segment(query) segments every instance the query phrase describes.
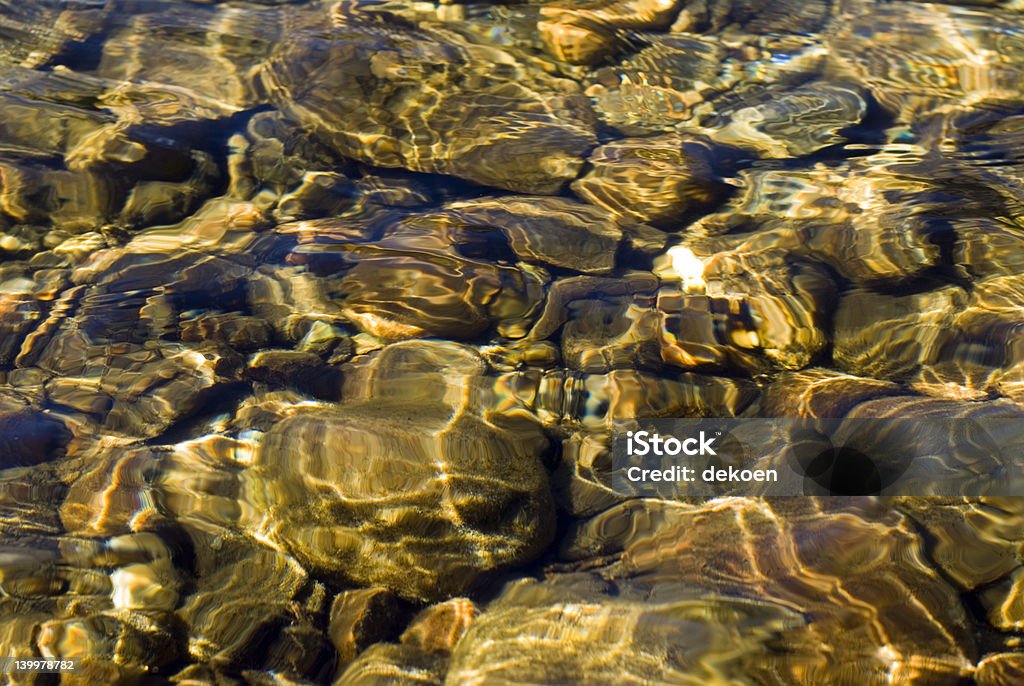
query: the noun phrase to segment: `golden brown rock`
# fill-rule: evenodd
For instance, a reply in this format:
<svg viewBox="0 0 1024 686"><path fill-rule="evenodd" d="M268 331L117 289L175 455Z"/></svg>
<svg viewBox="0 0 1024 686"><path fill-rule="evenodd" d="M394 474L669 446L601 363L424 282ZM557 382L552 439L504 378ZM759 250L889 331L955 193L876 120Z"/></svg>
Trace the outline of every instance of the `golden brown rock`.
<svg viewBox="0 0 1024 686"><path fill-rule="evenodd" d="M900 2L874 8L868 13L859 12L851 6L847 20L836 22L829 37L830 59L837 68L867 86L875 97L905 121L945 108L1019 99L1022 73L1020 57L1024 52L1024 43L1013 28L1015 20L976 9L941 5L929 6L914 2Z"/></svg>
<svg viewBox="0 0 1024 686"><path fill-rule="evenodd" d="M813 262L794 259L781 250L721 252L702 259L684 248L674 256L670 250L673 265L664 278L681 281L678 286L664 286L659 290L657 306L663 317L662 356L666 363L686 369L714 369L736 367L756 373L770 366L793 370L807 366L826 345L825 321L834 299L835 285L827 271Z"/></svg>
<svg viewBox="0 0 1024 686"><path fill-rule="evenodd" d="M715 94L736 86L736 79L729 69L722 69L726 51L719 41L688 34L673 33L668 35L647 34L640 50L616 63L596 69L589 78L586 92L596 103L596 114L606 123L630 135L642 135L670 131L680 124L699 121L699 112L707 108L706 101Z"/></svg>
<svg viewBox="0 0 1024 686"><path fill-rule="evenodd" d="M613 369L658 369L661 365L662 315L649 303L624 301L609 303L603 299L573 301L570 306L570 319L561 330L562 353L566 366L582 372L607 372Z"/></svg>
<svg viewBox="0 0 1024 686"><path fill-rule="evenodd" d="M845 140L839 131L859 124L867 111L867 104L856 89L824 83L814 83L779 93L773 93L774 97L765 102L737 109L727 114L727 123L712 134L716 142L753 150L768 158L802 157Z"/></svg>
<svg viewBox="0 0 1024 686"><path fill-rule="evenodd" d="M401 637L401 643L415 646L427 652L437 652L450 653L466 631L474 622L479 613L473 602L467 598L454 598L426 608L415 617Z"/></svg>
<svg viewBox="0 0 1024 686"><path fill-rule="evenodd" d="M875 397L901 394L900 387L896 383L845 374L822 368L812 368L797 372L784 372L777 377L776 381L767 387L761 401L761 415L771 417L840 418L859 403Z"/></svg>
<svg viewBox="0 0 1024 686"><path fill-rule="evenodd" d="M726 188L717 178L711 167L712 152L706 142L692 138L671 135L658 137L622 139L595 149L588 159L590 171L572 184L573 191L585 200L621 216L665 228L678 228L686 214L706 207L724 195Z"/></svg>
<svg viewBox="0 0 1024 686"><path fill-rule="evenodd" d="M203 570L196 588L183 600L178 613L188 627L187 651L193 660L227 671L239 671L251 665L282 669L286 661L292 659L317 659L317 655L305 655L296 650L274 655L273 644L288 645L288 629L303 629L311 625L311 617L296 600L308 590L309 578L293 559L279 553L228 537L201 536L197 543L220 545L214 561L218 568ZM263 645L260 655L252 655L253 645Z"/></svg>
<svg viewBox="0 0 1024 686"><path fill-rule="evenodd" d="M336 16L339 24L329 32L321 30L291 33L280 43L262 79L271 97L289 117L311 125L319 137L342 154L380 166L443 173L517 192L555 194L578 174L582 156L595 142L588 103L572 84L552 78L516 61L513 56L498 49L457 42L428 30L383 31L357 14Z"/></svg>
<svg viewBox="0 0 1024 686"><path fill-rule="evenodd" d="M934 549L930 557L948 576L965 589L973 589L1002 579L1021 566L1021 524L1024 517L1024 506L1018 498L937 498L896 498L898 508L916 521L932 536Z"/></svg>
<svg viewBox="0 0 1024 686"><path fill-rule="evenodd" d="M583 13L567 10L550 12L550 19L538 22L537 28L549 53L557 59L576 65L595 65L610 57L622 47L623 40L618 36L615 28Z"/></svg>
<svg viewBox="0 0 1024 686"><path fill-rule="evenodd" d="M0 580L5 594L0 612L15 619L0 634L0 648L7 654L30 658L77 659L77 668L63 679L72 684L141 680L180 659L181 631L171 612L180 597L183 577L171 562L171 551L158 537L144 534L99 541L72 537L51 537L32 548L4 546L0 561Z"/></svg>
<svg viewBox="0 0 1024 686"><path fill-rule="evenodd" d="M563 198L534 198L522 196L507 196L493 199L484 198L454 203L447 206L467 230L460 232L459 243L471 249L477 235L486 240L486 232L499 228L505 234L510 249L522 259L586 273L603 274L614 270L619 247L625 243L635 244L632 227L623 225L596 208ZM646 237L653 239L657 232L647 230Z"/></svg>
<svg viewBox="0 0 1024 686"><path fill-rule="evenodd" d="M933 361L949 337L956 310L965 304L965 293L958 287L948 286L940 289L923 293L899 296L884 296L866 291L853 291L843 297L836 312L834 357L839 366L853 373L869 376L896 377L910 373L923 364Z"/></svg>
<svg viewBox="0 0 1024 686"><path fill-rule="evenodd" d="M333 682L334 686L440 686L444 681L444 658L408 645L383 643L372 646L364 652Z"/></svg>
<svg viewBox="0 0 1024 686"><path fill-rule="evenodd" d="M256 518L272 523L265 533L319 573L364 584L379 584L411 599L437 598L466 589L484 572L527 561L539 554L550 540L552 510L544 471L538 459L546 443L539 431L531 437L511 433L470 414L445 405L382 400L300 410L274 427L262 441L249 478L244 499L263 512Z"/></svg>
<svg viewBox="0 0 1024 686"><path fill-rule="evenodd" d="M795 614L783 607L748 603L725 596L700 595L676 589L646 597L628 582L610 583L588 573L552 575L539 582L528 578L507 586L500 597L489 606L457 646L446 677L450 682L464 684L541 684L582 682L604 685L621 684L670 683L690 685L712 682L722 674L743 674L735 654L754 655L753 661L768 659L767 650L758 644L762 636L787 630L800 622ZM729 619L717 622L708 615L709 609L713 617Z"/></svg>
<svg viewBox="0 0 1024 686"><path fill-rule="evenodd" d="M929 179L927 170L912 174L905 170L920 159L895 147L863 161L831 165L816 165L809 170L751 169L740 173L744 188L721 211L702 217L689 228L695 237L685 243L701 257L724 251L752 253L779 249L825 263L852 282L869 286L897 284L919 276L940 264L939 237L948 233L949 193L954 193ZM979 200L964 192L956 204L957 213L971 214Z"/></svg>
<svg viewBox="0 0 1024 686"><path fill-rule="evenodd" d="M975 649L965 614L954 589L928 565L920 540L904 517L867 499L779 499L775 501L721 499L697 506L635 500L596 516L580 528L566 554L573 558L624 550L620 559L600 574L611 583L637 585L639 591L656 589L662 601L702 588L710 604L718 593L732 599L747 598L745 616L753 621L742 635L756 643L759 635L783 635L788 655L772 661L772 673L793 684L817 684L852 672L863 683L880 683L891 675L906 684L954 684L968 673ZM772 631L751 613L775 611L781 623ZM816 621L807 624L785 613L790 606L812 611ZM603 653L599 647L577 653L591 660ZM741 654L756 654L759 649L745 644ZM826 628L830 624L844 627L837 634ZM837 662L835 650L841 651L845 657ZM706 559L716 559L714 567L707 566ZM767 633L752 628L760 624Z"/></svg>
<svg viewBox="0 0 1024 686"><path fill-rule="evenodd" d="M1019 631L1024 625L1024 567L1018 566L1009 576L999 582L987 588L980 594L982 602L988 612L988 620L995 627L1003 631Z"/></svg>
<svg viewBox="0 0 1024 686"><path fill-rule="evenodd" d="M395 638L407 617L407 606L396 596L384 588L349 589L337 595L331 605L328 633L331 642L338 654L338 670L344 670L364 650L372 644Z"/></svg>
<svg viewBox="0 0 1024 686"><path fill-rule="evenodd" d="M975 673L975 680L978 686L1007 686L1021 682L1024 678L1024 654L1018 653L999 653L986 656L979 664Z"/></svg>

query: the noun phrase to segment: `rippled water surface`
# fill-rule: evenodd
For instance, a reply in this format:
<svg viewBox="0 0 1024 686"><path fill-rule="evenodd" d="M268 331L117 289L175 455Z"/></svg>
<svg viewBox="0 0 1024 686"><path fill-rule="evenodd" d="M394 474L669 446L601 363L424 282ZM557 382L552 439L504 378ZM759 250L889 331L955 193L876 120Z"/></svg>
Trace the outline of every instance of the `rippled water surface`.
<svg viewBox="0 0 1024 686"><path fill-rule="evenodd" d="M860 0L604 0L529 2L4 0L0 5L0 656L77 658L75 673L0 676L14 684L689 684L703 686L1024 685L1024 497L627 498L612 487L611 429L648 417L1024 418L1024 5L1018 0L949 4Z"/></svg>

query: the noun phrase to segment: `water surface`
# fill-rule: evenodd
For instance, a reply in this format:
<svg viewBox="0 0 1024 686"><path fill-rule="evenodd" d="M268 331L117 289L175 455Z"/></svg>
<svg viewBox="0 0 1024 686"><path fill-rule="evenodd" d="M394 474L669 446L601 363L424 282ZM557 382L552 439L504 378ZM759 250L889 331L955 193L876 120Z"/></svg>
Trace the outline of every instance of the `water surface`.
<svg viewBox="0 0 1024 686"><path fill-rule="evenodd" d="M77 658L73 674L7 674L10 683L387 684L1013 685L1024 682L1024 501L1017 497L822 496L771 499L631 497L613 488L612 432L654 417L781 417L963 421L1024 418L1024 9L1018 1L951 4L857 0L602 0L503 3L46 0L0 5L0 656ZM1000 470L958 462L955 452L935 469Z"/></svg>

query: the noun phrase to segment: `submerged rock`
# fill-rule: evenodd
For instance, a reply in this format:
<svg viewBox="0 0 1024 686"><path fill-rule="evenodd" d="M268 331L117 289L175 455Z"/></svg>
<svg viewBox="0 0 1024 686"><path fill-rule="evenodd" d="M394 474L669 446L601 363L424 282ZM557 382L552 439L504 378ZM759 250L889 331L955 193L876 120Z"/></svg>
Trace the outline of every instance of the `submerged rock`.
<svg viewBox="0 0 1024 686"><path fill-rule="evenodd" d="M508 196L493 199L483 198L447 205L457 223L465 226L458 240L461 251L471 250L479 240L481 250L493 249L487 234L497 228L503 233L511 250L523 260L590 274L606 274L616 267L619 249L626 246L642 253L655 252L664 246L667 236L649 227L615 220L599 209L563 198L543 198L520 196Z"/></svg>
<svg viewBox="0 0 1024 686"><path fill-rule="evenodd" d="M735 79L729 71L722 68L726 50L719 42L687 34L651 35L644 36L640 50L616 63L598 68L589 77L586 92L595 102L597 115L606 123L634 136L665 131L698 118L697 111L710 97L735 85Z"/></svg>
<svg viewBox="0 0 1024 686"><path fill-rule="evenodd" d="M966 278L981 279L992 276L1010 276L1024 272L1024 228L1005 221L986 219L979 219L969 222L958 223L955 228L957 239L954 249L953 259L959 274Z"/></svg>
<svg viewBox="0 0 1024 686"><path fill-rule="evenodd" d="M972 671L973 639L956 591L925 564L921 541L904 517L875 503L853 501L762 503L741 499L726 499L695 506L647 500L632 501L592 518L575 529L565 550L566 557L592 569L551 571L541 580L523 580L507 586L471 627L454 652L447 678L454 683L548 683L583 679L590 683L702 682L721 678L810 685L854 675L865 683L882 683L892 675L909 684L956 684ZM703 561L714 557L725 569L716 574ZM915 598L915 610L907 610L906 598ZM844 627L840 633L828 633L832 624Z"/></svg>
<svg viewBox="0 0 1024 686"><path fill-rule="evenodd" d="M628 583L606 582L593 574L554 574L542 581L522 580L507 587L495 602L491 603L455 649L445 683L474 684L508 683L543 684L583 681L591 684L700 683L724 677L742 678L742 658L730 658L740 653L768 658L760 638L798 623L798 614L787 608L674 589L645 598L641 589Z"/></svg>
<svg viewBox="0 0 1024 686"><path fill-rule="evenodd" d="M77 659L77 668L62 679L71 684L126 682L142 680L181 659L181 632L172 612L181 594L183 578L173 564L169 547L151 533L98 540L54 536L31 547L13 541L0 546L0 584L4 590L0 611L9 618L0 634L0 649L7 655L31 659Z"/></svg>
<svg viewBox="0 0 1024 686"><path fill-rule="evenodd" d="M972 590L1004 579L1022 567L1020 526L1024 513L1018 498L900 497L894 499L898 508L918 523L933 538L933 549L929 557L950 578L962 588Z"/></svg>
<svg viewBox="0 0 1024 686"><path fill-rule="evenodd" d="M765 390L761 404L762 416L772 417L838 418L843 416L860 403L878 397L903 394L903 390L899 385L892 382L846 374L823 368L812 368L797 372L783 372Z"/></svg>
<svg viewBox="0 0 1024 686"><path fill-rule="evenodd" d="M1024 72L1019 58L1024 54L1024 42L1019 35L1019 25L1013 17L979 9L912 2L897 2L873 7L865 12L852 2L843 19L835 22L827 34L830 60L835 67L870 89L874 97L904 121L909 122L924 114L961 105L996 104L1002 101L1019 100Z"/></svg>
<svg viewBox="0 0 1024 686"><path fill-rule="evenodd" d="M726 124L712 133L715 141L756 151L766 158L801 157L846 140L838 132L860 123L866 112L867 104L857 89L825 83L813 83L780 93L770 93L766 102L739 108L724 115Z"/></svg>
<svg viewBox="0 0 1024 686"><path fill-rule="evenodd" d="M548 276L544 269L524 263L502 264L473 248L476 238L471 219L464 223L457 214L414 214L379 229L374 225L356 230L343 220L324 220L310 225L299 223L283 235L297 235L297 244L291 250L290 261L307 263L317 272L328 272L329 277L306 271L274 270L291 284L261 278L259 298L269 300L265 317L283 320L284 328L292 329L288 321L310 316L298 311L311 309L305 302L297 301L294 306L283 307L287 289L315 304L317 313L336 314L362 330L386 341L433 336L462 340L478 339L493 329L509 338L521 338L538 310ZM498 224L509 223L509 233L523 238L524 232L495 208ZM543 239L516 241L521 251L546 243ZM493 245L483 233L481 247ZM568 232L572 229L556 221L556 225Z"/></svg>
<svg viewBox="0 0 1024 686"><path fill-rule="evenodd" d="M499 316L498 324L509 337L520 337L526 333L523 324L537 308L544 276L534 271L503 267L453 256L449 258L413 255L385 255L361 259L339 282L338 287L345 300L345 315L359 328L386 340L433 336L465 340L479 338L493 326L492 312Z"/></svg>
<svg viewBox="0 0 1024 686"><path fill-rule="evenodd" d="M330 611L328 635L338 655L338 670L339 674L361 653L372 644L395 638L408 618L409 607L394 594L382 588L350 589L338 594L332 603Z"/></svg>
<svg viewBox="0 0 1024 686"><path fill-rule="evenodd" d="M990 654L979 664L975 673L975 680L978 686L1006 686L1016 683L1024 679L1024 656L1020 653L1008 653Z"/></svg>
<svg viewBox="0 0 1024 686"><path fill-rule="evenodd" d="M585 200L621 216L665 228L677 228L686 213L705 208L724 195L726 188L717 178L712 169L713 151L703 140L675 136L622 139L595 149L588 158L589 172L572 184L573 191Z"/></svg>
<svg viewBox="0 0 1024 686"><path fill-rule="evenodd" d="M482 573L531 560L551 541L553 514L544 471L538 459L545 442L539 432L532 437L511 433L447 405L379 400L297 412L273 428L264 439L254 460L245 500L264 509L268 534L317 572L363 584L381 585L411 599L444 597L467 589Z"/></svg>
<svg viewBox="0 0 1024 686"><path fill-rule="evenodd" d="M615 370L606 374L580 374L558 371L541 374L529 371L512 375L517 396L536 409L537 415L545 424L565 430L581 428L596 431L609 430L614 423L642 418L686 416L738 416L758 398L757 387L749 381L689 373L666 375L629 370Z"/></svg>
<svg viewBox="0 0 1024 686"><path fill-rule="evenodd" d="M837 362L854 372L909 380L915 389L930 395L958 399L981 400L996 394L1021 402L1024 373L1021 357L1014 342L1021 326L1020 305L1024 300L1020 278L1016 276L998 276L976 283L970 294L955 286L902 297L855 291L844 297L837 312L835 354Z"/></svg>
<svg viewBox="0 0 1024 686"><path fill-rule="evenodd" d="M58 458L63 454L65 447L71 438L71 432L58 417L40 410L31 406L15 393L6 394L0 388L0 470L15 467L31 466Z"/></svg>
<svg viewBox="0 0 1024 686"><path fill-rule="evenodd" d="M827 344L826 325L836 287L827 271L813 262L792 258L781 250L745 251L727 251L702 258L683 247L678 253L669 253L673 263L666 271L666 278L681 281L677 287L664 286L658 293L657 305L664 318L662 358L669 364L687 369L722 369L737 368L756 373L773 366L785 369L799 369L809 365Z"/></svg>
<svg viewBox="0 0 1024 686"><path fill-rule="evenodd" d="M810 685L853 674L866 683L880 683L894 673L903 683L956 684L968 672L976 650L966 616L955 590L925 562L921 540L903 516L869 501L792 499L764 502L738 498L719 500L696 506L641 500L625 504L596 516L578 528L565 549L568 558L584 560L596 554L622 555L598 573L608 583L643 597L632 612L652 611L648 592L665 604L674 598L696 597L733 619L687 635L702 638L697 644L678 639L672 643L688 646L657 668L707 663L717 652L746 656L773 653L771 673L789 683ZM618 642L625 635L638 642L653 641L649 649L657 651L661 634L602 629L601 614L592 614L593 639L571 641L580 650L571 652L555 641L551 664L585 670L603 655L615 654L594 640ZM763 659L733 661L719 656L725 673L758 677ZM688 616L676 614L676 621L653 625L682 631ZM547 610L565 612L566 605L549 605ZM781 655L777 651L777 640L783 640L787 648ZM704 563L707 559L719 560L714 571ZM727 631L738 624L746 628L731 635ZM834 624L844 627L838 634L828 628ZM502 647L522 656L509 643ZM916 600L911 610L907 598ZM812 612L814 622L804 620Z"/></svg>
<svg viewBox="0 0 1024 686"><path fill-rule="evenodd" d="M595 143L589 106L576 85L531 69L503 50L452 41L453 36L405 27L400 31L353 16L339 15L336 28L291 33L279 45L262 79L273 100L290 117L314 129L317 135L343 155L384 167L401 167L415 171L443 173L516 192L555 194L578 174L583 156Z"/></svg>
<svg viewBox="0 0 1024 686"><path fill-rule="evenodd" d="M546 4L540 10L543 20L537 23L537 29L548 52L558 59L577 65L596 65L629 45L630 36L621 30L664 29L670 26L680 8L679 0L598 0L583 2L554 2Z"/></svg>
<svg viewBox="0 0 1024 686"><path fill-rule="evenodd" d="M960 192L929 179L925 170L910 174L906 167L921 160L912 154L902 161L898 149L860 162L816 166L809 170L754 168L741 172L744 188L721 212L704 216L689 229L694 237L685 243L700 257L729 250L750 253L777 249L827 264L841 276L861 285L889 285L914 279L941 265L941 243L951 237L949 222L951 194L963 199L955 205L957 214L963 216L984 212L981 201L966 192Z"/></svg>
<svg viewBox="0 0 1024 686"><path fill-rule="evenodd" d="M314 617L322 609L300 602L304 597L315 598L317 593L306 572L285 555L226 537L199 537L198 545L219 545L213 568L202 570L194 591L184 599L177 613L188 628L187 650L192 660L225 674L238 674L246 669L261 668L297 676L311 675L325 670L323 662L327 654L327 642L321 630L314 623Z"/></svg>
<svg viewBox="0 0 1024 686"><path fill-rule="evenodd" d="M399 686L440 686L444 683L445 663L444 657L409 645L377 643L365 651L333 682L334 686L388 686L392 684Z"/></svg>
<svg viewBox="0 0 1024 686"><path fill-rule="evenodd" d="M408 645L413 645L429 652L449 653L476 620L480 611L468 598L454 598L447 601L433 605L425 609L416 616L402 635L401 642Z"/></svg>
<svg viewBox="0 0 1024 686"><path fill-rule="evenodd" d="M966 303L965 293L959 287L949 286L938 290L902 296L881 295L867 291L853 291L843 297L836 312L834 357L838 364L852 373L868 376L901 377L934 360L950 336L955 312Z"/></svg>
<svg viewBox="0 0 1024 686"><path fill-rule="evenodd" d="M546 49L556 59L576 65L595 65L610 57L624 47L625 39L614 26L602 21L586 12L581 12L568 8L547 7L541 11L549 17L537 23L537 27Z"/></svg>
<svg viewBox="0 0 1024 686"><path fill-rule="evenodd" d="M616 369L659 369L662 362L661 354L662 314L649 304L619 300L610 302L596 299L575 301L569 306L570 316L561 333L563 358L567 366L580 372L606 372Z"/></svg>

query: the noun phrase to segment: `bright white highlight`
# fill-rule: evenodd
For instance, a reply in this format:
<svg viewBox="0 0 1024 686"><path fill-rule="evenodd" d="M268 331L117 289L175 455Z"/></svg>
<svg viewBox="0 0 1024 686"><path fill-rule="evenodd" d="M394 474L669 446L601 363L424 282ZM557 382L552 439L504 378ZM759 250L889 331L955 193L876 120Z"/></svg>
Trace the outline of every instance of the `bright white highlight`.
<svg viewBox="0 0 1024 686"><path fill-rule="evenodd" d="M703 277L705 266L704 262L694 254L690 248L682 245L677 245L666 251L671 261L671 269L683 283L684 291L703 291L706 285Z"/></svg>

